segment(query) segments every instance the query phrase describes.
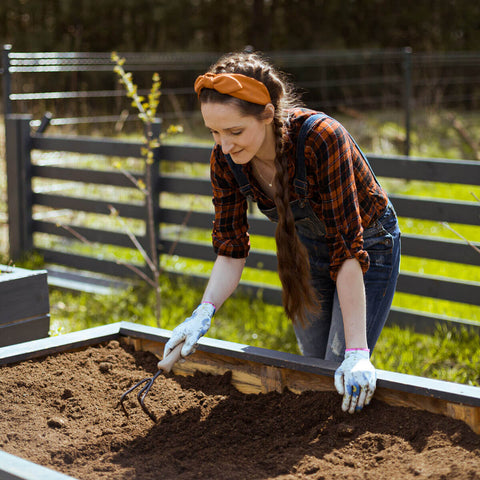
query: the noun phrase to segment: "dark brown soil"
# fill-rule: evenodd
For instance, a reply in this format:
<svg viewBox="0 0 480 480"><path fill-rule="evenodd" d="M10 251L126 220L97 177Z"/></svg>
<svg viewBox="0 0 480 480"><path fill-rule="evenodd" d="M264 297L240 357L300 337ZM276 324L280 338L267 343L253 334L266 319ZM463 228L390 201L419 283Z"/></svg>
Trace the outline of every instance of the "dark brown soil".
<svg viewBox="0 0 480 480"><path fill-rule="evenodd" d="M134 383L156 371L157 358L150 353L136 352L113 341L107 344L0 368L0 449L80 479L177 479L246 479L250 480L323 479L403 480L408 479L480 479L480 436L475 434L462 422L408 408L393 407L376 400L360 414L351 415L340 412L340 398L336 393L310 392L299 395L286 391L282 394L250 395L241 394L232 387L228 375L218 377L199 374L192 377L160 376L145 401L159 418L155 425L138 406L135 396L125 403L131 416L127 419L117 405L121 393Z"/></svg>

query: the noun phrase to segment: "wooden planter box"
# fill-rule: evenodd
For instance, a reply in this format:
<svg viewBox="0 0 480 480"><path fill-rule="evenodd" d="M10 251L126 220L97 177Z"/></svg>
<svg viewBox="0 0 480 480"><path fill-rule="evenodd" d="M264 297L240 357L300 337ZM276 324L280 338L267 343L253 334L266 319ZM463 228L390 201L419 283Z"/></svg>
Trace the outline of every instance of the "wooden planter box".
<svg viewBox="0 0 480 480"><path fill-rule="evenodd" d="M11 268L0 264L0 312L0 347L47 337L50 325L49 306L49 296L47 278L47 272L43 270L28 270L16 267Z"/></svg>
<svg viewBox="0 0 480 480"><path fill-rule="evenodd" d="M206 338L201 338L197 352L184 362L174 366L173 374L188 375L197 371L214 374L223 374L228 371L232 372L231 382L240 391L246 393L265 393L273 391L281 392L287 387L294 392L333 390L333 380L336 364L291 354ZM379 370L376 397L388 404L413 408L441 414L466 422L475 432L480 434L480 388L465 385ZM170 331L124 322L58 336L0 348L0 365L11 364L31 359L121 339L138 350L149 351L161 357L164 346L170 335ZM71 477L0 451L0 480L65 480Z"/></svg>

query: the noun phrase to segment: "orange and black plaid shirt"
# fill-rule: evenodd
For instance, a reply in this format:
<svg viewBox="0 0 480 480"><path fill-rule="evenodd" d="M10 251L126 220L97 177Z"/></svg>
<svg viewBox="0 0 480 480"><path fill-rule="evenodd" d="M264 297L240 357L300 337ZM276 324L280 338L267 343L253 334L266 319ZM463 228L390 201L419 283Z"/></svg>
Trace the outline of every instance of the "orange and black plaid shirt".
<svg viewBox="0 0 480 480"><path fill-rule="evenodd" d="M369 269L369 255L363 248L363 230L381 215L387 206L388 200L386 193L377 183L370 169L344 127L334 119L322 118L315 122L305 142L305 162L308 187L307 197L317 217L326 224L326 240L329 247L331 277L335 280L342 263L349 258L356 258L360 263L364 273ZM247 217L247 202L219 146L215 145L211 157L211 176L215 217L212 236L214 249L217 254L237 258L246 258L250 248ZM299 108L291 111L284 133L284 154L288 157L289 191L291 200L299 199L294 188L296 144L301 126L307 117L318 112ZM250 183L254 199L261 208L267 209L275 206L273 201L264 194L253 174L250 162L242 167Z"/></svg>

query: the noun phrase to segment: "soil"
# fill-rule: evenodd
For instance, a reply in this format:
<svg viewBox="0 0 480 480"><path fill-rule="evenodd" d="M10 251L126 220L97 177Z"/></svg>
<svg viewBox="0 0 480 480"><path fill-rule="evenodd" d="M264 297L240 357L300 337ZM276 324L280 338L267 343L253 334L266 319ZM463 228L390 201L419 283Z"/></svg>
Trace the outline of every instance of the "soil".
<svg viewBox="0 0 480 480"><path fill-rule="evenodd" d="M199 374L189 377L160 374L145 402L158 418L156 424L142 411L134 395L125 402L129 415L128 419L117 405L121 394L133 384L156 371L157 358L153 354L135 351L112 340L107 344L59 354L2 367L0 371L0 449L80 479L174 479L178 480L217 479L281 480L300 479L366 479L370 480L441 479L480 479L480 438L466 424L446 417L404 407L393 407L374 399L365 411L352 415L341 412L339 395L333 392L307 392L300 395L290 392L249 395L240 393L231 385L229 374L218 376Z"/></svg>

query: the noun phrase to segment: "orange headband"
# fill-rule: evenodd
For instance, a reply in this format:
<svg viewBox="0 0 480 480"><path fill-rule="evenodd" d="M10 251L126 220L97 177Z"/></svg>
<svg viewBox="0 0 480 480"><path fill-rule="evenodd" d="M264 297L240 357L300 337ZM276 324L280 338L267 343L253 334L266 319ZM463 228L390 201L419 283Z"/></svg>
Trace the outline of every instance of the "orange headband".
<svg viewBox="0 0 480 480"><path fill-rule="evenodd" d="M265 105L271 102L270 95L265 85L253 78L241 74L229 73L221 73L219 74L207 73L198 77L195 82L194 87L195 92L199 95L202 89L206 88L215 90L222 94L226 94L256 104Z"/></svg>

